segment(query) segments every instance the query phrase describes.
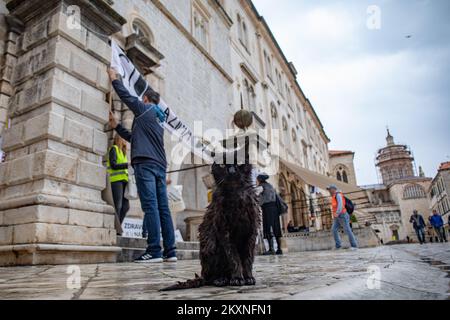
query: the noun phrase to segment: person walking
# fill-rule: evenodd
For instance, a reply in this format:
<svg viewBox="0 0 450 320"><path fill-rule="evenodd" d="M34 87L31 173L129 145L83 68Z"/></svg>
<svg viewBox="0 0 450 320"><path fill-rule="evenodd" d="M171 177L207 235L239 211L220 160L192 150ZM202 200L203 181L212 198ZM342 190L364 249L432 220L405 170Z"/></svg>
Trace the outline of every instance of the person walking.
<svg viewBox="0 0 450 320"><path fill-rule="evenodd" d="M350 226L350 217L347 212L346 205L346 201L344 195L338 189L336 185L330 185L327 189L330 193L331 197L332 211L333 217L332 230L335 241L335 247L337 250L341 249L341 239L339 233L339 228L343 227L344 231L347 235L351 246L350 250L358 250L358 245L356 239Z"/></svg>
<svg viewBox="0 0 450 320"><path fill-rule="evenodd" d="M125 140L131 142L131 163L134 168L137 188L144 216L145 229L148 233L147 241L148 245L146 252L134 261L137 263L148 263L173 262L177 261L175 241L175 235L173 223L169 208L166 181L166 172L167 164L164 146L164 131L163 124L165 120L165 115L159 106L160 98L158 93L149 88L143 95L143 102L131 95L123 84L117 73L113 68L109 68L108 73L113 87L123 103L133 112L134 116L132 131L128 130L116 123L115 119L110 119L113 128ZM161 253L161 230L162 234L164 251ZM114 118L114 114L110 113L110 118Z"/></svg>
<svg viewBox="0 0 450 320"><path fill-rule="evenodd" d="M440 242L443 243L443 242L447 242L446 234L444 226L444 222L441 215L435 210L433 210L433 214L430 218L430 222L436 233Z"/></svg>
<svg viewBox="0 0 450 320"><path fill-rule="evenodd" d="M130 208L129 201L125 196L125 192L128 181L128 171L127 148L126 141L117 134L115 137L113 146L109 149L107 161L107 169L109 176L109 180L111 185L112 195L116 213L116 230L118 235L122 235L123 231L121 226Z"/></svg>
<svg viewBox="0 0 450 320"><path fill-rule="evenodd" d="M419 241L421 245L425 243L426 243L425 234L425 229L426 225L422 215L419 214L417 210L413 210L413 214L410 218L410 223L412 223L415 231L417 235Z"/></svg>
<svg viewBox="0 0 450 320"><path fill-rule="evenodd" d="M263 190L259 196L259 203L262 209L263 225L263 232L264 238L268 240L269 246L269 250L264 253L264 255L274 255L272 254L282 255L283 253L281 247L281 239L282 235L280 223L279 212L276 202L277 195L274 188L271 184L267 182L269 176L265 174L257 175L257 185L263 188ZM277 244L278 249L275 253L273 242L273 236L275 237Z"/></svg>

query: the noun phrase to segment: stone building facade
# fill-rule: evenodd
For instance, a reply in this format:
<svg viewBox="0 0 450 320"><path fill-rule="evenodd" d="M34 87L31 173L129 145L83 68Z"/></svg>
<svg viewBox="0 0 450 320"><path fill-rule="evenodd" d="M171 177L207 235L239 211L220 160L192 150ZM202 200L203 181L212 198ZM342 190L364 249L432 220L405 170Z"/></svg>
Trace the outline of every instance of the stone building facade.
<svg viewBox="0 0 450 320"><path fill-rule="evenodd" d="M30 264L113 261L120 250L117 246L114 225L114 211L106 191L108 187L104 159L113 134L107 125L110 104L125 126L131 126L133 115L112 95L106 72L111 56L108 40L111 35L125 50L148 80L187 124L195 128L197 120L202 120L203 132L212 129L222 132L236 129L232 122L233 114L240 109L250 110L255 118L253 129L266 129L263 138L272 141L280 135L280 171L270 179L290 205L289 215L282 221L294 220L297 225L319 229L330 222L322 223L314 214L317 210L308 205L310 199L321 195L323 191L313 188L286 164L295 163L306 169L324 176L328 175L328 138L312 105L299 86L294 65L287 60L266 23L249 0L127 0L120 1L87 0L12 0L0 6L0 61L1 65L0 108L0 127L8 126L2 131L3 149L6 153L6 162L0 164L0 264ZM203 168L168 174L173 184L183 186L186 211L177 216L177 226L186 238L186 219L201 217L207 204L207 189L203 180L209 169ZM183 164L170 163L169 171L187 168L202 161L186 154ZM143 217L138 202L133 202L130 217ZM167 135L166 151L171 159L174 143ZM328 213L326 203L319 208ZM269 169L260 164L261 170Z"/></svg>
<svg viewBox="0 0 450 320"><path fill-rule="evenodd" d="M254 129L265 129L267 133L265 137L269 142L278 144L279 167L278 174L272 176L270 181L281 193L284 199L289 205L289 213L283 217L283 226L286 227L289 221L293 221L295 226L311 228L321 228L319 220L314 219L314 212L309 205L309 200L316 197L321 192L311 192L311 188L301 177L298 173L291 170L285 164L293 163L314 172L324 175L328 175L328 147L329 139L325 133L322 125L311 103L305 95L297 81L297 71L293 63L288 61L278 44L265 20L257 11L252 2L239 0L240 1L222 1L225 10L234 22L231 32L231 52L234 82L233 87L233 105L242 107L252 112L255 120ZM261 170L268 169L261 165Z"/></svg>
<svg viewBox="0 0 450 320"><path fill-rule="evenodd" d="M441 164L435 177L432 181L428 192L431 203L431 211L435 210L439 213L444 217L446 221L450 215L450 162L446 162Z"/></svg>
<svg viewBox="0 0 450 320"><path fill-rule="evenodd" d="M339 181L353 185L357 185L356 172L355 174L354 159L355 153L351 151L343 151L329 150L329 171L331 176Z"/></svg>
<svg viewBox="0 0 450 320"><path fill-rule="evenodd" d="M105 98L111 87L106 72L111 56L111 51L107 41L100 39L97 34L111 35L119 31L125 20L104 1L26 1L12 0L7 3L5 50L3 73L3 83L10 91L9 101L5 102L8 107L8 129L3 132L3 149L6 153L6 162L0 165L0 264L30 264L113 261L120 250L116 245L116 232L114 228L114 209L101 198L106 184L106 168L101 164L107 149L108 139L104 129L108 119L109 106ZM83 27L68 23L67 12L74 3L80 5Z"/></svg>
<svg viewBox="0 0 450 320"><path fill-rule="evenodd" d="M415 233L409 220L414 210L418 210L419 213L423 215L426 222L430 214L430 203L427 195L427 191L430 187L431 179L426 177L422 173L418 176L414 171L414 159L408 147L404 145L396 144L392 135L388 132L386 139L387 143L386 147L379 149L377 157L377 166L380 171L383 183L361 187L366 190L370 202L364 210L367 213L366 220L377 233L384 243L392 241L405 241L408 237L412 240L416 239Z"/></svg>

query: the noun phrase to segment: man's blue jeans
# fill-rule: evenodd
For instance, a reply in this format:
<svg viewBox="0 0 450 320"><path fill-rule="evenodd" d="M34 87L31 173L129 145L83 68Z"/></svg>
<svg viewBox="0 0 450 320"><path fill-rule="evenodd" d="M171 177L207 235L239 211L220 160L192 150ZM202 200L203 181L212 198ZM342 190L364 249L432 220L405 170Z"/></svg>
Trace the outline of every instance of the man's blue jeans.
<svg viewBox="0 0 450 320"><path fill-rule="evenodd" d="M419 241L421 244L424 243L426 243L425 235L425 231L424 228L416 228L415 230Z"/></svg>
<svg viewBox="0 0 450 320"><path fill-rule="evenodd" d="M164 257L171 257L176 255L175 238L174 228L172 218L169 210L166 181L166 171L155 165L147 163L142 163L133 165L135 171L136 183L141 204L142 209L145 215L144 220L145 226L148 233L148 237L147 241L148 245L147 252L154 258L161 258L161 248L160 244L162 231L164 251L163 254Z"/></svg>
<svg viewBox="0 0 450 320"><path fill-rule="evenodd" d="M347 213L339 215L339 217L333 219L332 230L334 237L336 245L336 248L341 248L341 239L339 234L339 230L340 226L342 226L344 230L344 232L348 235L350 243L353 248L357 248L358 246L356 239L350 227L350 219L349 215Z"/></svg>

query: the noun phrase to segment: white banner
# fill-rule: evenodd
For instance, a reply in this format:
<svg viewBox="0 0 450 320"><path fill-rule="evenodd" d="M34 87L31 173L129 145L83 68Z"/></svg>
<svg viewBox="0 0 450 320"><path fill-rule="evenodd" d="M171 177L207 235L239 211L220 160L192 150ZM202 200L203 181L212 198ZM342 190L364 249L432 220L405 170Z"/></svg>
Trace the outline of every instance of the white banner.
<svg viewBox="0 0 450 320"><path fill-rule="evenodd" d="M143 228L143 221L142 219L130 218L125 218L123 224L122 222L122 226L123 232L122 237L129 238L142 238Z"/></svg>
<svg viewBox="0 0 450 320"><path fill-rule="evenodd" d="M159 106L162 109L166 116L165 128L173 135L180 139L183 144L197 156L201 158L208 163L212 163L213 161L212 157L207 145L202 142L202 140L195 136L189 127L180 119L176 115L173 110L169 108L165 102L161 99ZM151 87L122 50L113 39L111 40L112 52L112 56L111 67L117 70L117 71L121 76L125 87L129 92L132 95L142 100L143 96L147 89Z"/></svg>

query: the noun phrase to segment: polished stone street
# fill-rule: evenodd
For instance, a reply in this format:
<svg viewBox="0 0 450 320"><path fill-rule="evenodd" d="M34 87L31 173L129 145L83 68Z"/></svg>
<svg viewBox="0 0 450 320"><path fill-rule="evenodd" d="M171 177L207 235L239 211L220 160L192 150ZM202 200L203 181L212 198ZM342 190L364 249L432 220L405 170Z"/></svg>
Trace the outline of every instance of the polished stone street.
<svg viewBox="0 0 450 320"><path fill-rule="evenodd" d="M177 264L143 265L130 263L71 266L45 266L0 268L0 299L229 299L233 300L244 299L415 299L449 299L450 263L450 244L428 244L424 246L410 245L387 246L369 249L364 249L354 252L349 250L296 253L283 256L258 257L255 266L257 286L240 288L229 287L223 288L205 287L205 288L165 293L158 292L159 289L182 280L191 278L200 271L199 261L181 261Z"/></svg>

